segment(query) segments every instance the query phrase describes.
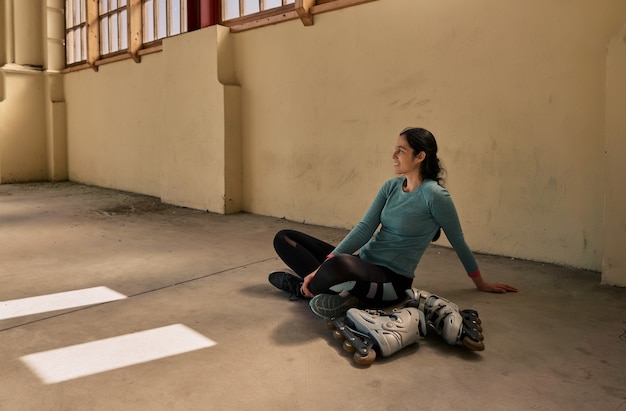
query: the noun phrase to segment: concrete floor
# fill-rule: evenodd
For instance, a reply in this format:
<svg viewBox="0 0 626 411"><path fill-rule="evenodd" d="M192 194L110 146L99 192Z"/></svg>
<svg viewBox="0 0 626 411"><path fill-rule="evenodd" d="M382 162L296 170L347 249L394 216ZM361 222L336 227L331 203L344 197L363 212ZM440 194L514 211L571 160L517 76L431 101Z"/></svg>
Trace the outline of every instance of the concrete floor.
<svg viewBox="0 0 626 411"><path fill-rule="evenodd" d="M272 248L272 237L280 228L298 228L336 244L346 231L312 226L248 214L225 216L164 205L154 198L69 183L0 185L0 311L6 301L104 285L128 297L119 301L0 320L0 410L382 410L460 409L468 410L626 410L626 289L599 286L600 274L500 257L477 255L485 279L516 285L521 291L516 294L499 295L476 292L451 249L432 246L419 266L415 285L447 297L464 308L477 308L484 323L486 351L474 353L446 345L438 337L427 337L419 344L364 368L357 366L303 301L289 302L286 295L267 284L267 273L282 266ZM47 385L21 360L23 356L173 324L182 324L218 343L214 346L156 360Z"/></svg>

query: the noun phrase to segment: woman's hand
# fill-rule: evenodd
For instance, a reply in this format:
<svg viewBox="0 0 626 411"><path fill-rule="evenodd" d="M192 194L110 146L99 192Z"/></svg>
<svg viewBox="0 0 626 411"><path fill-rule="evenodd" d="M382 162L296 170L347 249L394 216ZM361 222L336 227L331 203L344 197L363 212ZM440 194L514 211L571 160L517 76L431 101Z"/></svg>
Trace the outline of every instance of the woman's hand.
<svg viewBox="0 0 626 411"><path fill-rule="evenodd" d="M480 275L471 279L474 281L476 287L481 291L486 292L497 293L518 292L518 289L514 287L507 284L499 283L489 283L484 281Z"/></svg>
<svg viewBox="0 0 626 411"><path fill-rule="evenodd" d="M311 281L317 272L319 270L317 269L308 275L304 278L303 283L301 289L302 294L303 294L311 299L314 295L315 294L311 293L308 287Z"/></svg>
<svg viewBox="0 0 626 411"><path fill-rule="evenodd" d="M302 284L301 289L302 294L310 298L314 297L314 295L308 288L311 281L318 271L320 267L317 268L317 269L310 274L305 277ZM326 259L322 264L330 259L335 257L336 256L331 253L327 255Z"/></svg>
<svg viewBox="0 0 626 411"><path fill-rule="evenodd" d="M500 283L488 283L484 282L481 287L477 287L480 291L496 293L518 292L518 289L509 285Z"/></svg>

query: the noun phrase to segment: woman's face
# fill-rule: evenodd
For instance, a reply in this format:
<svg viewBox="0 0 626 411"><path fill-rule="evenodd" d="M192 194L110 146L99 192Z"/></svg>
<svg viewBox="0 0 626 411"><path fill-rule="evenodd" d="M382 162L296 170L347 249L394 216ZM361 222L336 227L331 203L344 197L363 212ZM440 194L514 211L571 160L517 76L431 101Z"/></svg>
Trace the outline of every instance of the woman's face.
<svg viewBox="0 0 626 411"><path fill-rule="evenodd" d="M405 174L417 171L419 172L420 163L423 159L423 156L414 154L414 150L409 145L404 135L400 135L397 140L395 149L392 156L394 168L394 172L397 174Z"/></svg>

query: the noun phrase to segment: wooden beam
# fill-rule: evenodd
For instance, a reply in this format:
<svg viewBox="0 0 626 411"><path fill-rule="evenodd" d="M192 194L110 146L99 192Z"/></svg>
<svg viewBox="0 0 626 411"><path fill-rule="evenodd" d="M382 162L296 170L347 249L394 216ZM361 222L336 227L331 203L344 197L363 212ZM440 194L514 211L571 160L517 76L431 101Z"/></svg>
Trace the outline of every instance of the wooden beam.
<svg viewBox="0 0 626 411"><path fill-rule="evenodd" d="M315 4L315 0L295 0L294 6L297 13L301 20L305 26L309 26L313 25L313 16L311 13L311 9Z"/></svg>
<svg viewBox="0 0 626 411"><path fill-rule="evenodd" d="M100 57L100 46L99 23L99 19L98 0L88 0L86 3L86 19L87 41L87 57L86 62L93 70L97 71L98 69L95 63Z"/></svg>
<svg viewBox="0 0 626 411"><path fill-rule="evenodd" d="M141 61L141 57L138 53L143 45L143 33L142 28L143 24L142 15L142 0L130 0L128 4L128 11L129 37L128 52L135 62L139 63Z"/></svg>

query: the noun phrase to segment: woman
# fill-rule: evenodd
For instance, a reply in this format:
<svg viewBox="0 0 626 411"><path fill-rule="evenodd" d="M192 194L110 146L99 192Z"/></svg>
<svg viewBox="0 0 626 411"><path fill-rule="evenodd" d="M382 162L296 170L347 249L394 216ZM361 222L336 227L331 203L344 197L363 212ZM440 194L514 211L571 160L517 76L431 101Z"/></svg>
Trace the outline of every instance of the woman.
<svg viewBox="0 0 626 411"><path fill-rule="evenodd" d="M455 206L448 192L442 185L442 170L437 154L437 144L433 135L427 130L420 128L407 128L400 133L392 156L395 173L401 175L384 183L364 217L336 247L307 235L293 230L281 230L274 239L274 246L278 255L293 271L279 271L269 274L269 281L278 288L290 292L290 299L311 298L310 305L315 313L327 318L339 315L351 307L362 306L369 308L392 306L406 299L405 291L411 288L416 267L429 244L437 239L442 228L468 274L479 291L500 293L517 292L516 288L506 284L485 282L473 254L465 241ZM358 255L352 255L359 249Z"/></svg>

